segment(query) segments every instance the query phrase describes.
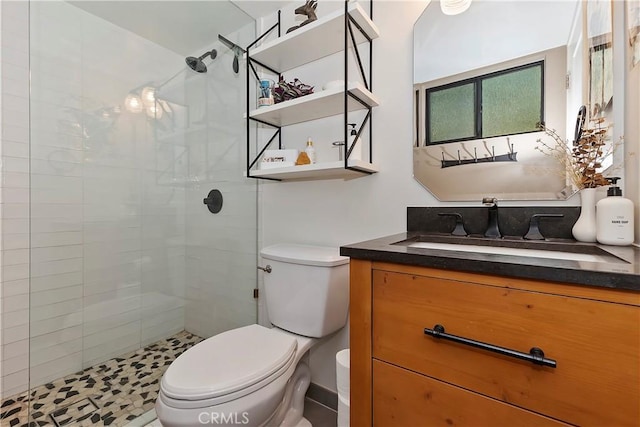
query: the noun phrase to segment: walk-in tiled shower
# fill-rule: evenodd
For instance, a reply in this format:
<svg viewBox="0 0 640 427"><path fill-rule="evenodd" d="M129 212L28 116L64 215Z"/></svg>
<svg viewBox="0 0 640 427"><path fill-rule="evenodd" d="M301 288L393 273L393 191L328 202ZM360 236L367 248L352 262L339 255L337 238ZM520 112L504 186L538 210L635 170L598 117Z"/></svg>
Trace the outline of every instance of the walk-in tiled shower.
<svg viewBox="0 0 640 427"><path fill-rule="evenodd" d="M138 2L36 1L0 1L1 81L0 254L0 389L2 425L123 425L153 407L159 378L175 356L202 338L233 328L256 322L256 242L257 236L256 181L244 178L246 142L245 126L246 92L245 66L233 70L235 53L218 41L218 33L243 46L255 39L255 20L229 1ZM215 48L217 55L205 58L207 73L196 73L187 66L184 59ZM213 188L219 190L225 200L221 212L212 215L202 201Z"/></svg>

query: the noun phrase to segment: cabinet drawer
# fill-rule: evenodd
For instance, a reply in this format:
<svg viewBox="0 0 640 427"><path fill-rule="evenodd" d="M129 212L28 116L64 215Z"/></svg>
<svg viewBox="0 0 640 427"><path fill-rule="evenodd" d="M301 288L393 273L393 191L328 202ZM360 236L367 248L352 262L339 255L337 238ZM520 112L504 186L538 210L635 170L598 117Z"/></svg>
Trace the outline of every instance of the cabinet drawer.
<svg viewBox="0 0 640 427"><path fill-rule="evenodd" d="M373 277L373 352L374 357L566 422L582 425L638 425L640 418L640 310L634 306L437 278L374 270ZM447 333L526 353L534 346L542 349L546 357L557 361L557 368L545 367L485 350L424 335L424 328L432 328L437 324L443 325Z"/></svg>
<svg viewBox="0 0 640 427"><path fill-rule="evenodd" d="M520 427L533 426L539 427L548 426L566 426L566 424L551 419L457 387L379 361L373 360L373 400L374 404L373 425L377 427L419 426L472 426L476 427L489 426L516 426Z"/></svg>

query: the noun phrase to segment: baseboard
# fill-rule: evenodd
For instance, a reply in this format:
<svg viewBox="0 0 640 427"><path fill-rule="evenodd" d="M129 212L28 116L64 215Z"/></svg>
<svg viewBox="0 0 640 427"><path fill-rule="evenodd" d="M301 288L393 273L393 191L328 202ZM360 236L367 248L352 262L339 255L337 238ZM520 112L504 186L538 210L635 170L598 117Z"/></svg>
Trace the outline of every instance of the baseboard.
<svg viewBox="0 0 640 427"><path fill-rule="evenodd" d="M338 394L332 391L314 383L310 383L309 387L306 394L306 397L319 403L337 412L338 404Z"/></svg>

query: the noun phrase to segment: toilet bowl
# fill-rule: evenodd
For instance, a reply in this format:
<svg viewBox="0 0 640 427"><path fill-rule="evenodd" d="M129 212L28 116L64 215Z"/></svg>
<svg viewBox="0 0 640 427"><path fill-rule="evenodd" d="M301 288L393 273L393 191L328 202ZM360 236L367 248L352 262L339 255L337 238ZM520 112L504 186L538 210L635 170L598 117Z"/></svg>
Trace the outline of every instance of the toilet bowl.
<svg viewBox="0 0 640 427"><path fill-rule="evenodd" d="M318 341L345 326L348 307L348 258L339 256L336 249L296 245L276 245L263 249L261 254L272 266L270 274L265 274L264 283L268 309L274 328L252 325L231 330L206 339L179 356L169 367L162 378L156 408L158 418L164 427L181 427L202 425L290 427L311 426L303 417L305 394L310 382L310 372L305 356Z"/></svg>
<svg viewBox="0 0 640 427"><path fill-rule="evenodd" d="M309 380L308 367L302 358L316 340L299 336L274 328L270 329L257 325L250 325L220 334L201 342L178 357L163 376L155 410L164 427L204 425L228 425L269 426L282 424L287 413L277 414L277 410L284 399L287 386L292 387L289 399L294 400L293 389L296 382ZM304 391L301 407L297 409L301 413L303 409Z"/></svg>

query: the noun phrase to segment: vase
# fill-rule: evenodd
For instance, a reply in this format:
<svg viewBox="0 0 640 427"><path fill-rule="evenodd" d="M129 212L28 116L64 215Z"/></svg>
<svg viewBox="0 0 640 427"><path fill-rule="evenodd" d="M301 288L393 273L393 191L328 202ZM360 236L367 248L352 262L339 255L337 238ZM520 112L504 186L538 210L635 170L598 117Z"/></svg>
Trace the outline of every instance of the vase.
<svg viewBox="0 0 640 427"><path fill-rule="evenodd" d="M584 242L596 242L596 210L595 206L596 200L596 188L583 188L579 193L581 200L581 211L578 219L572 229L572 234L577 241Z"/></svg>

